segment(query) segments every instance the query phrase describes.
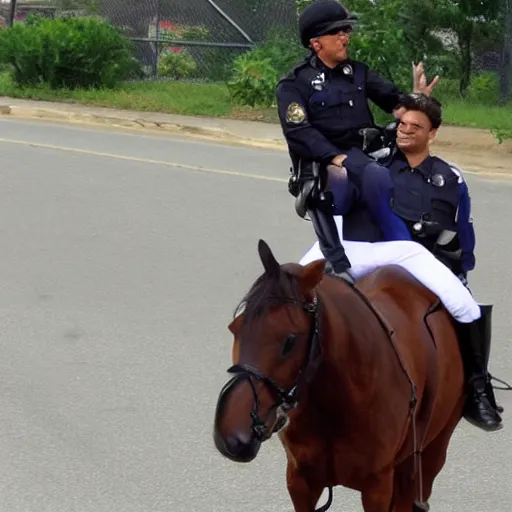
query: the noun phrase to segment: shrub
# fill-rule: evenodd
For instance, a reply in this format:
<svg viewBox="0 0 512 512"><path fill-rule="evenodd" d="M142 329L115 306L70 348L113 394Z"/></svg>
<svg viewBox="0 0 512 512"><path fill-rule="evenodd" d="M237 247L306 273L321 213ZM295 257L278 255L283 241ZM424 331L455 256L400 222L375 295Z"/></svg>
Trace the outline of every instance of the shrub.
<svg viewBox="0 0 512 512"><path fill-rule="evenodd" d="M471 102L490 105L494 105L498 103L499 95L499 78L497 73L489 72L483 72L478 74L477 74L472 77L468 92L468 98Z"/></svg>
<svg viewBox="0 0 512 512"><path fill-rule="evenodd" d="M9 64L12 69L15 82L21 86L32 86L45 82L51 89L70 88L80 88L115 87L120 81L129 77L139 70L131 51L131 43L121 32L106 21L93 18L68 18L46 19L38 17L31 17L26 24L18 23L0 32L0 64Z"/></svg>
<svg viewBox="0 0 512 512"><path fill-rule="evenodd" d="M254 49L241 55L235 59L233 67L232 78L228 84L234 101L246 105L262 107L270 107L275 105L275 90L280 77L289 72L293 65L297 63L305 56L304 49L293 35L272 35L268 41L258 46Z"/></svg>
<svg viewBox="0 0 512 512"><path fill-rule="evenodd" d="M269 107L273 105L275 101L275 89L279 76L270 58L256 58L248 52L235 60L234 69L235 78L228 85L232 95L234 102L255 107Z"/></svg>
<svg viewBox="0 0 512 512"><path fill-rule="evenodd" d="M176 79L181 79L190 78L196 74L198 67L196 62L190 54L188 50L184 48L178 48L179 51L167 51L160 56L158 64L158 75L164 77L168 77Z"/></svg>

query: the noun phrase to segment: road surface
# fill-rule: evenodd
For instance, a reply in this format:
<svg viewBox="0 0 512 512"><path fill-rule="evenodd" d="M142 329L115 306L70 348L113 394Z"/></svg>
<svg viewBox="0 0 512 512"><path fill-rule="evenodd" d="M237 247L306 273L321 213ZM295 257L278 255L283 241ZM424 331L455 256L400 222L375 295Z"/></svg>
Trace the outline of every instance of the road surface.
<svg viewBox="0 0 512 512"><path fill-rule="evenodd" d="M279 260L298 260L313 242L311 225L295 216L285 183L289 165L284 153L223 146L159 136L28 122L1 120L0 125L0 234L2 241L0 311L0 512L288 512L293 510L285 488L283 451L276 440L267 444L254 464L238 466L221 458L212 445L211 434L214 406L230 360L231 338L226 327L236 304L260 271L256 245L260 236L270 244ZM462 422L452 442L448 461L436 487L431 509L443 512L510 512L512 497L511 393L497 392L507 411L505 430L488 435ZM478 241L478 267L471 279L478 300L495 302L493 370L499 377L512 381L512 351L509 337L512 330L511 251L510 229L512 182L469 176ZM361 511L357 493L337 488L332 511Z"/></svg>

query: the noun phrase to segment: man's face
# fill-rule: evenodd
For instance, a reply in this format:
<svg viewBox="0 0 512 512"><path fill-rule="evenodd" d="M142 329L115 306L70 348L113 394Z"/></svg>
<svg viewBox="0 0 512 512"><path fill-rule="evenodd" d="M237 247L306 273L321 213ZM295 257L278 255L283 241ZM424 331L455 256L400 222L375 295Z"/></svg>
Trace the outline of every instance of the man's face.
<svg viewBox="0 0 512 512"><path fill-rule="evenodd" d="M348 58L348 46L350 39L350 29L335 29L329 33L315 38L311 40L311 45L321 60L325 62L326 64L335 66L337 64L344 61Z"/></svg>
<svg viewBox="0 0 512 512"><path fill-rule="evenodd" d="M429 146L430 141L434 139L437 130L434 130L427 115L419 111L408 110L402 115L399 122L397 132L397 145L402 151L412 153L425 151Z"/></svg>

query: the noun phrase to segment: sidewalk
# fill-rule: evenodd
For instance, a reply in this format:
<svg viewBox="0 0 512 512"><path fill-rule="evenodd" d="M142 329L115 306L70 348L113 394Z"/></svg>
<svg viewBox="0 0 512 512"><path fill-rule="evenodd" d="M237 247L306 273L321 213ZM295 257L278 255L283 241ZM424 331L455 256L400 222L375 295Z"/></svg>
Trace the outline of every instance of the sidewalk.
<svg viewBox="0 0 512 512"><path fill-rule="evenodd" d="M102 126L120 127L141 130L157 131L215 141L283 151L287 151L280 125L268 123L218 118L210 118L124 110L90 106L78 104L37 101L0 97L0 115L11 116L24 119L39 119ZM434 152L466 169L481 172L502 174L512 172L512 141L507 141L500 145L489 130L446 126L442 126L432 147Z"/></svg>
<svg viewBox="0 0 512 512"><path fill-rule="evenodd" d="M188 116L151 112L143 112L90 106L78 104L16 99L7 97L0 97L0 114L13 116L18 118L54 120L97 125L164 131L179 134L198 136L234 143L243 143L253 146L280 149L286 150L280 126L276 124L218 118Z"/></svg>

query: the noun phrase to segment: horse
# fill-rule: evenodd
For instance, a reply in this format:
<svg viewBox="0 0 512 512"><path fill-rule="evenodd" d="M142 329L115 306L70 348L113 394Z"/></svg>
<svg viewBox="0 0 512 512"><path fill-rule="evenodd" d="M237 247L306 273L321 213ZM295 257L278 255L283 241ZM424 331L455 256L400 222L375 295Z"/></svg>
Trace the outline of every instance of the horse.
<svg viewBox="0 0 512 512"><path fill-rule="evenodd" d="M231 377L221 390L216 404L213 432L214 445L220 454L234 462L249 463L255 459L263 443L276 433L285 451L287 489L296 512L313 512L324 490L329 489L327 504L315 510L325 512L333 503L333 487L340 486L359 491L364 512L417 512L427 510L435 479L445 465L450 438L462 417L465 397L463 365L457 331L452 318L435 295L404 270L394 265L379 268L353 285L325 273L325 260L317 260L303 266L296 263L279 264L267 243L260 239L257 250L264 270L241 301L228 328L233 336Z"/></svg>

